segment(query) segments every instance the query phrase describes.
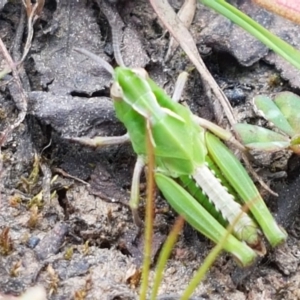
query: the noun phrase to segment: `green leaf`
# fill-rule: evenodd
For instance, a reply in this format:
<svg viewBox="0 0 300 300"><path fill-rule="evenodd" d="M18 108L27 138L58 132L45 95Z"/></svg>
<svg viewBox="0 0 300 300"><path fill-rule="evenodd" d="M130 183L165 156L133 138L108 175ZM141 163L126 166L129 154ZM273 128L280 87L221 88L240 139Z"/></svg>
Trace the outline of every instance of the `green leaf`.
<svg viewBox="0 0 300 300"><path fill-rule="evenodd" d="M297 95L291 92L282 92L277 94L274 100L277 106L283 114L293 130L293 134L289 136L291 136L291 137L298 133L299 135L300 131L300 97ZM279 125L278 128L280 128Z"/></svg>
<svg viewBox="0 0 300 300"><path fill-rule="evenodd" d="M290 144L290 140L288 137L281 134L265 128L259 126L247 124L240 124L234 124L234 130L237 132L241 139L243 144L248 148L252 149L270 151L277 151L283 149L288 148Z"/></svg>
<svg viewBox="0 0 300 300"><path fill-rule="evenodd" d="M254 103L257 108L262 115L270 122L271 122L277 127L288 135L292 137L295 133L295 131L287 119L285 114L284 111L288 110L284 108L284 103L275 100L275 101L271 100L271 98L265 95L259 95L255 97L254 98Z"/></svg>

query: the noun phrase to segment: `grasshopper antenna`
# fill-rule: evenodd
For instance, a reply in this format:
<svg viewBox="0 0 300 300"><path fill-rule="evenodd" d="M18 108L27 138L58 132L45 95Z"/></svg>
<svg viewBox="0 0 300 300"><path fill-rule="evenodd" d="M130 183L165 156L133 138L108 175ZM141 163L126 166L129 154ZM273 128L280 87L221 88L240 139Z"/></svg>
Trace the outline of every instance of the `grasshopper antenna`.
<svg viewBox="0 0 300 300"><path fill-rule="evenodd" d="M115 59L118 65L122 67L125 67L125 65L121 54L120 47L119 33L117 27L114 23L115 22L111 22L112 39L112 43L114 54Z"/></svg>
<svg viewBox="0 0 300 300"><path fill-rule="evenodd" d="M74 47L74 49L75 51L85 55L86 56L90 58L101 65L105 70L113 76L114 72L114 70L112 66L110 64L100 57L85 49L81 48Z"/></svg>

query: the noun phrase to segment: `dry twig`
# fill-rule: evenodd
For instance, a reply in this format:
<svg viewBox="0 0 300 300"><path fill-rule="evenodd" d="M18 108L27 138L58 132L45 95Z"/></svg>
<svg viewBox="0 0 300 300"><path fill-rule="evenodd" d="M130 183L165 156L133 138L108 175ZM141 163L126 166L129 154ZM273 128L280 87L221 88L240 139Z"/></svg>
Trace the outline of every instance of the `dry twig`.
<svg viewBox="0 0 300 300"><path fill-rule="evenodd" d="M0 137L0 147L4 144L6 140L8 135L14 130L14 128L18 127L25 117L27 112L27 97L26 93L23 88L21 81L19 77L18 71L15 63L14 63L1 38L0 39L0 51L2 54L12 72L14 80L17 86L19 95L19 99L20 101L15 102L16 105L20 112L16 121L3 132L2 133Z"/></svg>
<svg viewBox="0 0 300 300"><path fill-rule="evenodd" d="M45 3L45 0L39 0L35 3L33 4L32 5L31 0L23 0L23 3L25 7L28 19L27 26L27 30L28 32L26 42L23 53L22 57L19 63L22 63L25 59L30 49L34 31L33 26L40 16Z"/></svg>
<svg viewBox="0 0 300 300"><path fill-rule="evenodd" d="M195 14L196 8L196 0L185 0L185 1L181 7L177 14L178 17L186 28L188 29L192 23ZM173 36L171 36L170 39L168 50L165 57L165 61L169 61L171 59L179 45L177 41L175 40Z"/></svg>

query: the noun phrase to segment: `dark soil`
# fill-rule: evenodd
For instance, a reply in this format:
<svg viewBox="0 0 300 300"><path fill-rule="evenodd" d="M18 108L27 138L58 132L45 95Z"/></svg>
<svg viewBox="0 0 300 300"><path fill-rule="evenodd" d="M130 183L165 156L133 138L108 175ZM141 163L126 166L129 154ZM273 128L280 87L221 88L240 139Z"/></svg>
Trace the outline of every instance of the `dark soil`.
<svg viewBox="0 0 300 300"><path fill-rule="evenodd" d="M180 48L168 63L163 62L169 39L148 2L144 0L128 1L105 1L47 0L41 17L34 26L35 31L30 51L19 73L23 89L28 96L28 108L26 118L8 137L2 148L2 162L0 191L0 293L18 295L30 286L43 285L52 299L137 299L139 288L133 279L141 265L143 240L138 236L128 205L130 187L135 157L130 145L111 146L95 149L72 142L74 137L104 135L121 135L126 132L115 116L109 94L111 77L94 62L73 50L74 46L86 48L114 65L110 27L107 19L115 18L122 45L122 55L126 65L146 68L152 78L170 94L181 70L190 70L190 78L182 99L190 105L194 113L210 120L214 118L213 106L204 95L199 75ZM266 299L300 299L299 244L299 161L288 153L255 155L254 166L279 194L279 198L271 198L263 191L268 204L290 236L287 243L275 251L270 249L267 256L250 269L241 270L229 255L222 254L195 293L195 299L261 300ZM269 52L258 42L258 47L264 54L256 54L256 59L243 58L244 64L228 49L212 46L212 27L217 37L217 29L211 26L220 17L199 5L191 30L200 50L206 47L204 59L211 72L230 100L238 120L263 122L256 117L251 104L252 97L259 93L273 93L291 89L288 82L282 79L274 68L260 59ZM161 299L177 299L213 245L186 225L168 264L160 291ZM17 1L9 1L0 12L0 36L15 62L20 59L27 36L26 19L22 5ZM22 106L19 90L11 76L7 75L0 83L0 132L14 123ZM156 214L153 262L176 216L170 209L166 213ZM164 209L168 204L159 197L156 201L156 209ZM177 10L183 1L170 1ZM272 16L260 10L268 21ZM287 176L276 180L278 172ZM145 184L142 185L142 197L145 197ZM5 63L0 55L0 67ZM219 22L229 22L221 18Z"/></svg>

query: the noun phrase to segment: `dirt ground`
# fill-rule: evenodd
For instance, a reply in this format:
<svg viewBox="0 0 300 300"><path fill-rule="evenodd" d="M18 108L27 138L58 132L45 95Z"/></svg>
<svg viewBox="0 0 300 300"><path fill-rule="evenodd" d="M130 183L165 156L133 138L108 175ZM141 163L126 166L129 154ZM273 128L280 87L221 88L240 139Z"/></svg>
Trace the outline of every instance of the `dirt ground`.
<svg viewBox="0 0 300 300"><path fill-rule="evenodd" d="M213 105L204 95L199 75L180 48L168 62L164 61L170 36L165 32L147 0L100 1L47 0L41 16L34 27L34 35L30 51L19 74L28 102L26 118L8 137L1 150L3 165L0 171L0 293L18 295L30 286L41 285L46 288L49 299L137 299L138 291L133 278L141 264L142 246L128 206L129 192L135 157L130 145L111 146L95 150L72 141L74 137L124 134L125 130L115 117L109 94L111 77L93 61L74 51L74 47L86 48L114 65L111 30L108 20L114 19L122 44L122 55L126 65L146 68L152 78L170 94L180 71L189 70L190 76L183 97L195 114L214 121ZM235 300L300 299L299 245L300 241L299 194L299 160L288 153L281 152L273 154L256 154L253 163L257 171L279 194L279 198L271 197L261 190L277 219L289 234L288 242L277 250L268 250L268 255L248 269L240 269L229 255L222 254L195 293L193 299L228 299ZM284 90L298 91L298 77L261 44L228 21L198 4L191 30L200 52L212 74L232 103L238 121L264 122L254 114L251 102L253 96L260 93L272 94ZM213 245L186 225L168 264L160 291L160 299L177 299ZM19 1L4 1L5 5L0 12L0 36L15 62L19 61L22 55L27 34L25 11ZM17 84L8 74L0 83L0 133L14 123L24 105ZM279 34L297 45L296 36L300 28L242 1L238 1L242 8ZM155 207L167 212L156 215L153 260L174 222L175 214L159 196ZM183 1L174 0L170 4L178 11ZM0 56L0 67L5 59ZM145 196L145 183L141 194Z"/></svg>

